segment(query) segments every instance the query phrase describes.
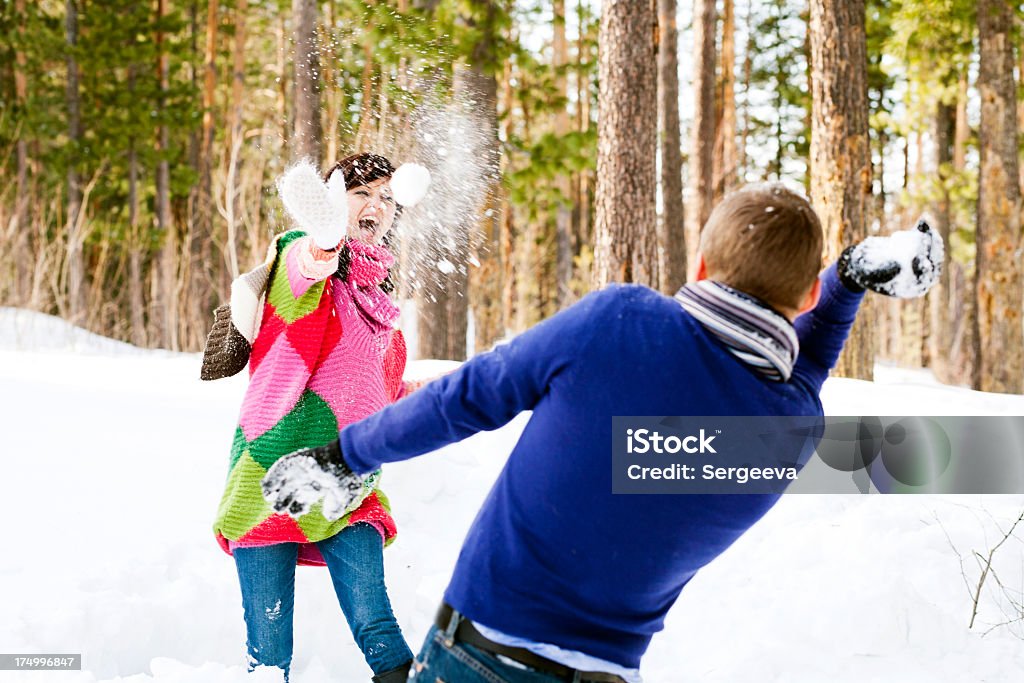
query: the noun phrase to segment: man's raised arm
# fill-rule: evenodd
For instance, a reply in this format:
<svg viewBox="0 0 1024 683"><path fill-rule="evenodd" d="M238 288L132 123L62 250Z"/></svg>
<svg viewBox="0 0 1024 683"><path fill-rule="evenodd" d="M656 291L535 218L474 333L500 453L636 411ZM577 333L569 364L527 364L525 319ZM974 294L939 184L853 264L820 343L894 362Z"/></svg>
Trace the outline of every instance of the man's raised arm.
<svg viewBox="0 0 1024 683"><path fill-rule="evenodd" d="M870 237L846 249L837 261L821 274L822 292L820 300L812 311L797 318L794 324L801 348L793 374L805 378L815 389L819 389L836 363L852 326L865 290L899 298L916 298L924 295L938 279L942 267L944 249L941 237L922 219L914 229L883 236Z"/></svg>

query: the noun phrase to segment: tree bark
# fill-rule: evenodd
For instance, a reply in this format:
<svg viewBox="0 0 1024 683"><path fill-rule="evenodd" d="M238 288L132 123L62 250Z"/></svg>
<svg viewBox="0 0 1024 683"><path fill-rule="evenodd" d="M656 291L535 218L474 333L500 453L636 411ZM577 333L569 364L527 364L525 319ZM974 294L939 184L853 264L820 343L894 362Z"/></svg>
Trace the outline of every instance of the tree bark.
<svg viewBox="0 0 1024 683"><path fill-rule="evenodd" d="M504 334L501 300L501 284L502 260L510 257L500 249L499 235L501 231L500 220L501 192L498 177L499 151L497 109L497 79L482 66L491 63L488 51L492 50L494 36L487 36L477 46L483 52L475 56L473 66L465 65L456 68L454 90L457 101L474 100L482 128L486 131L487 145L480 152L488 158L487 173L491 178L476 224L465 227L474 238L471 243L472 267L470 277L460 276L460 270L452 275L449 321L452 326L449 331L451 354L448 358L463 359L466 352L466 308L472 307L474 324L474 351L479 352L487 349Z"/></svg>
<svg viewBox="0 0 1024 683"><path fill-rule="evenodd" d="M500 240L500 248L503 256L502 269L502 324L505 331L510 333L513 329L516 316L517 292L517 270L515 266L516 245L518 240L511 204L506 193L502 193ZM514 102L512 88L512 63L507 59L504 64L501 88L502 96L502 110L506 113L502 122L503 139L509 140L512 130L512 117L506 114L512 109ZM504 156L501 161L503 175L508 171L509 159Z"/></svg>
<svg viewBox="0 0 1024 683"><path fill-rule="evenodd" d="M981 115L979 136L980 160L976 246L977 250L977 294L978 360L973 383L976 389L993 392L1021 393L1024 389L1024 332L1021 319L1022 291L1020 264L1020 189L1018 175L1016 92L1014 77L1012 30L1014 13L1013 5L1006 0L980 0L978 6L978 23L980 42L980 60L978 86L981 102Z"/></svg>
<svg viewBox="0 0 1024 683"><path fill-rule="evenodd" d="M978 328L976 323L977 301L974 292L975 272L967 269L964 264L951 260L950 297L955 304L951 346L949 355L953 360L949 381L959 383L970 384L978 361L976 354ZM965 69L960 75L958 82L953 147L953 170L959 179L966 167L966 155L968 139L970 132L967 116L968 76ZM957 225L951 225L950 233L954 233Z"/></svg>
<svg viewBox="0 0 1024 683"><path fill-rule="evenodd" d="M700 234L711 212L713 204L713 163L715 132L715 115L716 33L717 13L715 0L694 0L693 20L694 56L692 85L694 102L694 116L691 128L690 171L689 180L690 196L686 219L687 264L694 265L699 247Z"/></svg>
<svg viewBox="0 0 1024 683"><path fill-rule="evenodd" d="M658 287L658 268L656 222L656 148L657 95L654 70L649 67L655 60L654 36L655 18L651 3L607 0L602 7L600 30L598 144L596 203L596 239L593 284L599 287L611 282L636 282Z"/></svg>
<svg viewBox="0 0 1024 683"><path fill-rule="evenodd" d="M469 64L457 69L454 90L456 101L472 101L479 116L480 125L485 132L482 147L478 152L486 158L485 171L489 181L476 225L467 227L475 237L471 247L473 255L468 281L468 296L459 299L459 306L468 303L472 307L474 323L474 353L486 350L504 335L501 277L504 263L511 259L511 254L501 249L501 222L500 147L498 131L498 83L496 75L502 64L497 55L498 44L501 39L500 4L495 0L488 0L482 19L473 19L481 37L475 45ZM465 331L463 327L460 349L465 349Z"/></svg>
<svg viewBox="0 0 1024 683"><path fill-rule="evenodd" d="M660 175L662 199L662 217L658 222L659 290L669 295L685 283L687 261L682 184L682 161L679 104L677 6L676 0L659 0L658 5L658 123L661 162Z"/></svg>
<svg viewBox="0 0 1024 683"><path fill-rule="evenodd" d="M231 101L227 118L227 143L225 156L228 166L225 185L225 203L227 230L227 246L229 271L233 280L240 272L237 240L239 219L241 214L239 204L241 163L241 151L244 138L243 113L243 100L245 89L245 60L246 22L248 7L248 0L237 0L235 12L235 33L232 54L232 78Z"/></svg>
<svg viewBox="0 0 1024 683"><path fill-rule="evenodd" d="M27 255L29 250L29 230L28 209L30 205L28 178L28 144L24 130L15 142L16 174L15 203L9 233L12 237L11 247L13 253ZM15 102L16 110L23 114L27 103L27 61L25 53L15 49L14 70ZM28 258L15 258L15 280L12 284L12 289L15 294L11 303L18 305L26 305L31 275ZM14 7L18 22L17 29L18 35L24 38L26 21L24 0L15 0Z"/></svg>
<svg viewBox="0 0 1024 683"><path fill-rule="evenodd" d="M581 66L578 72L579 131L586 134L591 128L592 96L590 77L582 65L589 62L591 58L591 51L586 37L591 24L586 23L585 9L587 0L580 0L577 4L577 12L579 31L577 46L577 60ZM593 245L591 205L591 187L589 170L585 168L580 171L578 181L578 193L579 201L578 212L579 218L577 227L575 255L582 254L582 245ZM590 279L590 272L580 274L586 279ZM592 269L592 261L588 267Z"/></svg>
<svg viewBox="0 0 1024 683"><path fill-rule="evenodd" d="M295 45L294 90L294 134L292 140L292 159L306 158L319 168L321 160L320 77L319 53L316 38L316 26L318 13L316 0L293 0L294 41Z"/></svg>
<svg viewBox="0 0 1024 683"><path fill-rule="evenodd" d="M76 0L66 0L66 86L65 97L68 121L68 141L72 151L67 171L67 213L66 222L67 244L67 276L66 285L69 321L73 324L81 325L85 322L86 302L82 226L84 221L81 215L82 201L81 179L77 167L77 146L80 142L82 133L81 126L78 64L75 55L78 39L78 12Z"/></svg>
<svg viewBox="0 0 1024 683"><path fill-rule="evenodd" d="M287 122L287 110L288 94L291 89L288 76L293 75L293 71L289 69L286 57L288 50L288 43L286 31L286 14L282 11L278 15L274 33L276 40L277 49L276 70L278 87L276 95L275 107L276 121L280 126L280 137L286 148L291 149L291 129Z"/></svg>
<svg viewBox="0 0 1024 683"><path fill-rule="evenodd" d="M949 355L952 339L950 285L950 267L951 263L949 246L950 226L950 200L948 184L952 169L953 143L955 124L955 106L941 101L936 106L934 128L935 160L940 187L931 210L935 230L940 234L947 248L944 253L943 269L939 281L928 295L930 328L928 356L932 370L941 381L950 382L950 367L953 361Z"/></svg>
<svg viewBox="0 0 1024 683"><path fill-rule="evenodd" d="M329 0L326 4L326 28L325 33L328 38L325 48L324 81L327 85L325 93L326 105L326 127L324 134L326 148L325 157L327 165L332 164L339 159L338 154L338 121L340 113L340 100L342 88L336 86L337 80L336 68L341 62L337 47L330 38L331 33L336 27L335 0ZM404 3L400 1L398 8L399 12L405 12ZM400 69L399 78L403 77Z"/></svg>
<svg viewBox="0 0 1024 683"><path fill-rule="evenodd" d="M715 202L734 188L737 183L737 149L736 145L737 127L735 92L735 16L733 0L723 0L722 37L720 56L720 108L721 114L717 131L714 161L714 187L713 196Z"/></svg>
<svg viewBox="0 0 1024 683"><path fill-rule="evenodd" d="M363 53L362 93L360 104L360 121L355 140L355 150L360 151L366 151L371 134L373 111L373 77L374 65L372 39L372 34L368 32L364 38Z"/></svg>
<svg viewBox="0 0 1024 683"><path fill-rule="evenodd" d="M200 223L205 225L208 231L213 212L212 203L212 153L214 138L214 100L216 84L216 59L219 17L219 9L218 0L208 0L204 55L204 78L202 96L203 115L201 129L200 154L200 178L198 214Z"/></svg>
<svg viewBox="0 0 1024 683"><path fill-rule="evenodd" d="M556 181L560 196L556 215L557 266L556 270L557 298L560 306L566 306L571 300L570 282L573 272L572 195L571 177L567 171L559 174ZM558 94L568 98L568 90L565 69L568 63L568 46L566 36L566 21L565 0L553 0L553 16L552 65L556 71L556 87ZM571 124L568 111L565 107L559 107L554 118L554 132L557 137L565 136L571 132Z"/></svg>
<svg viewBox="0 0 1024 683"><path fill-rule="evenodd" d="M812 67L811 199L825 231L825 263L835 260L844 247L866 236L865 211L871 192L871 168L868 133L867 67L864 0L811 0L809 25ZM870 380L873 376L874 347L872 314L869 305L863 305L836 369L836 374Z"/></svg>
<svg viewBox="0 0 1024 683"><path fill-rule="evenodd" d="M156 147L158 162L156 178L156 208L157 228L163 240L160 261L159 295L152 297L159 309L158 322L159 336L165 348L175 351L179 350L178 310L179 300L177 275L179 260L177 237L171 214L169 162L167 156L169 149L169 131L166 122L161 120L158 125ZM169 89L168 55L164 47L164 36L161 29L156 33L157 71L160 95L158 99L159 116L163 116L167 93ZM157 0L157 12L160 19L166 16L168 0Z"/></svg>
<svg viewBox="0 0 1024 683"><path fill-rule="evenodd" d="M138 141L133 137L128 138L128 157L129 185L128 208L129 235L128 239L129 277L128 284L131 327L130 333L132 344L143 348L147 342L145 323L145 305L143 289L143 241L139 223L139 193L138 189L139 167L137 148ZM136 65L131 65L128 69L128 85L129 93L134 96L136 88Z"/></svg>
<svg viewBox="0 0 1024 683"><path fill-rule="evenodd" d="M740 135L740 144L738 152L739 174L738 182L742 185L746 180L748 160L746 151L751 128L750 121L750 96L752 77L753 56L755 45L752 17L752 8L748 3L745 25L747 33L747 40L744 51L743 72L743 90L744 96L743 123Z"/></svg>
<svg viewBox="0 0 1024 683"><path fill-rule="evenodd" d="M970 133L967 115L968 85L968 76L966 71L960 74L958 81L954 134L952 163L955 171L963 171L966 165L966 155L967 143Z"/></svg>

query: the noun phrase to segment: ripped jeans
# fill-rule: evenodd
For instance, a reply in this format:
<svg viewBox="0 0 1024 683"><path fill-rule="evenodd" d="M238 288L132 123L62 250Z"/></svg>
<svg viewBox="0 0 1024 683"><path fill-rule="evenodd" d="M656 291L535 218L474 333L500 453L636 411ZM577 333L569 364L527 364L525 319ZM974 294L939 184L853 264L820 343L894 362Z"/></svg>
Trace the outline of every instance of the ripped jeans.
<svg viewBox="0 0 1024 683"><path fill-rule="evenodd" d="M344 529L336 535L317 544L330 573L338 600L357 644L375 675L394 669L414 658L393 615L384 580L382 542L381 534L369 524L358 523ZM233 554L240 582L246 626L250 670L257 666L274 666L282 669L287 682L293 649L293 618L295 575L298 546L292 542L266 546L234 548Z"/></svg>

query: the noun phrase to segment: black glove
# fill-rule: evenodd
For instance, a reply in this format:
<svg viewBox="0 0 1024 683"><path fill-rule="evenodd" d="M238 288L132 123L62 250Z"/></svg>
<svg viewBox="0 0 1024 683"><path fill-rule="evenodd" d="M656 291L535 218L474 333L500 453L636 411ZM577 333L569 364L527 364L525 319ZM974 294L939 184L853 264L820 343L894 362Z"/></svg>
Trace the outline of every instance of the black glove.
<svg viewBox="0 0 1024 683"><path fill-rule="evenodd" d="M913 230L899 231L887 236L873 236L845 249L837 262L837 269L840 280L850 290L859 292L867 289L885 295L900 298L914 298L922 296L938 281L942 266L944 250L941 238L928 224L925 220L921 218Z"/></svg>
<svg viewBox="0 0 1024 683"><path fill-rule="evenodd" d="M334 440L323 446L298 450L282 457L273 464L261 482L263 496L277 512L285 512L295 518L305 515L318 500L323 499L322 511L325 518L332 521L343 516L347 510L364 493L364 479L352 471L344 460L338 440Z"/></svg>

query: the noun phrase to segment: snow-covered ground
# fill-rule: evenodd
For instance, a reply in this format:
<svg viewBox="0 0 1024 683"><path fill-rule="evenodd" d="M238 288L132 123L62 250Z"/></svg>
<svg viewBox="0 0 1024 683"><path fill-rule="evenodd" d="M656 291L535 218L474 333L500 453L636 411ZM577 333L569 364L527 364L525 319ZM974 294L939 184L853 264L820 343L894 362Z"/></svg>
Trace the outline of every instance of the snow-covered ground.
<svg viewBox="0 0 1024 683"><path fill-rule="evenodd" d="M4 552L0 556L0 653L83 653L83 672L0 672L0 681L258 682L265 677L245 677L241 605L233 563L217 548L210 531L245 379L199 382L199 356L137 349L90 335L49 317L0 308L0 396ZM998 540L997 525L1007 526L1024 508L1024 496L959 497L787 496L764 520L689 584L643 661L647 683L699 681L1024 681L1024 628L990 627L1007 619L994 592L983 595L977 625L969 631L970 595L978 575L971 551L987 552ZM430 456L386 468L384 486L394 504L401 535L385 556L395 611L415 650L423 639L468 525L526 421L525 414L497 432L481 434ZM878 367L876 384L830 379L823 396L829 414L1024 414L1024 397L997 396L937 385L927 373ZM298 570L293 681L368 681L370 674L347 630L324 569ZM1000 550L997 578L1012 591L1024 586L1024 546L1014 539ZM422 360L410 367L409 376L431 376L447 365ZM964 557L966 578L954 548Z"/></svg>

